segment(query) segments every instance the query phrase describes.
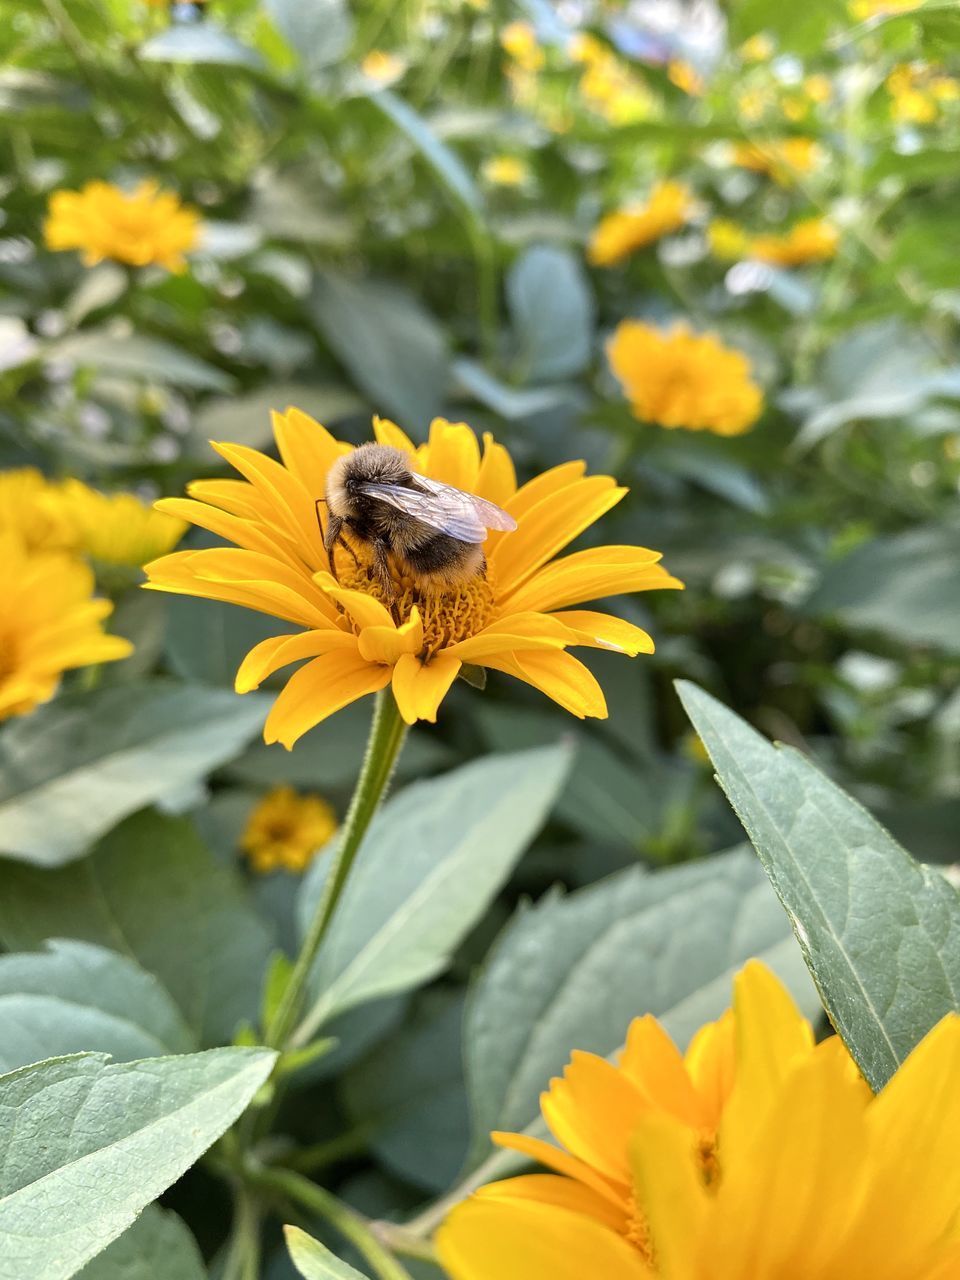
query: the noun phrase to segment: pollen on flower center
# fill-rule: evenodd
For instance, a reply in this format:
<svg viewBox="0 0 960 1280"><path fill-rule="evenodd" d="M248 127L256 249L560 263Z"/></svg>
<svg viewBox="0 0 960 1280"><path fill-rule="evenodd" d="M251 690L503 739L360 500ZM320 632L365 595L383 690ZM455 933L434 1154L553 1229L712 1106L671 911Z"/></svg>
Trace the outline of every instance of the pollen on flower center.
<svg viewBox="0 0 960 1280"><path fill-rule="evenodd" d="M341 587L372 595L394 611L401 624L408 619L414 606L418 609L422 621L424 636L423 660L427 661L443 649L476 634L491 622L495 615L495 590L487 569L487 577L477 575L459 584L441 588L422 586L410 575L400 573L395 565L391 564L391 571L396 593L392 600L387 597L368 560L361 551L359 565L346 555L337 562Z"/></svg>

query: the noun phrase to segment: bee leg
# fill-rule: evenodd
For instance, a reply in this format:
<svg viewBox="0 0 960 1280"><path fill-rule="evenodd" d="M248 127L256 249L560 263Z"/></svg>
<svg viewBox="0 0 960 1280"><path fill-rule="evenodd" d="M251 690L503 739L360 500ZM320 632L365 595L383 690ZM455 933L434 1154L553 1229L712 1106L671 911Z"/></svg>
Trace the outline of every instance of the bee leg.
<svg viewBox="0 0 960 1280"><path fill-rule="evenodd" d="M323 537L323 543L328 559L331 573L335 580L339 582L336 568L334 552L335 548L338 543L346 545L342 536L343 519L330 512L327 527Z"/></svg>
<svg viewBox="0 0 960 1280"><path fill-rule="evenodd" d="M375 575L384 595L385 601L389 602L395 622L399 622L395 600L396 594L396 587L390 569L388 554L389 546L384 540L378 540L373 543L374 560L373 567Z"/></svg>

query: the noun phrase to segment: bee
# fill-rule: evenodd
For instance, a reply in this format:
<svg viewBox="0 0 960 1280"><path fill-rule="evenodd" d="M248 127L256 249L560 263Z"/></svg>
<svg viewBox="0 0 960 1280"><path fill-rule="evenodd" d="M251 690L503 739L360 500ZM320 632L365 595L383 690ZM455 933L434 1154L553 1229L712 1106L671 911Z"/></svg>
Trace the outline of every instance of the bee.
<svg viewBox="0 0 960 1280"><path fill-rule="evenodd" d="M401 571L409 573L419 585L435 589L450 587L485 573L486 563L482 547L489 530L513 531L517 527L514 519L495 504L412 471L407 454L393 447L369 443L338 459L328 473L325 501L329 517L323 540L335 579L335 550L339 545L361 563L344 536L345 529L373 552L372 568L387 600L392 600L397 594L388 559L391 555Z"/></svg>

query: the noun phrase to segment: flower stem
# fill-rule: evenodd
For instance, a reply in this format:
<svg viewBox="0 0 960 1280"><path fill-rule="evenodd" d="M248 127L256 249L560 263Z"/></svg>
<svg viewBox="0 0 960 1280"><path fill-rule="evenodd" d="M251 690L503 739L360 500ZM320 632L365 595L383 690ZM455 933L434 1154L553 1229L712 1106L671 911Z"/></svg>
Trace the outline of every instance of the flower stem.
<svg viewBox="0 0 960 1280"><path fill-rule="evenodd" d="M277 1192L327 1221L361 1253L379 1280L411 1280L409 1273L380 1241L362 1216L324 1189L294 1171L275 1168L248 1169L250 1179L263 1188Z"/></svg>
<svg viewBox="0 0 960 1280"><path fill-rule="evenodd" d="M378 695L364 760L344 825L339 846L283 995L266 1031L266 1043L271 1047L285 1049L303 1042L305 1037L303 1028L294 1029L314 960L335 912L366 831L386 791L404 740L406 728L389 687Z"/></svg>

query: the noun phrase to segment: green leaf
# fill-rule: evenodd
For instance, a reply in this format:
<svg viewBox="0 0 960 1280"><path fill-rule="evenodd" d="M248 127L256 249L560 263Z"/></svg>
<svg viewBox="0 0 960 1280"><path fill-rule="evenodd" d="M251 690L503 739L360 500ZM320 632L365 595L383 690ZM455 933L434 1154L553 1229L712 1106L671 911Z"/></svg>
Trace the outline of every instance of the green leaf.
<svg viewBox="0 0 960 1280"><path fill-rule="evenodd" d="M450 371L444 330L411 294L394 286L371 280L354 279L328 269L318 272L311 300L311 312L329 347L343 363L376 412L392 415L419 439L424 438L430 419L441 411Z"/></svg>
<svg viewBox="0 0 960 1280"><path fill-rule="evenodd" d="M367 1280L367 1277L339 1259L323 1245L304 1231L294 1226L289 1225L284 1227L284 1233L290 1256L299 1273L307 1280Z"/></svg>
<svg viewBox="0 0 960 1280"><path fill-rule="evenodd" d="M138 335L119 337L104 330L95 330L69 336L47 346L43 357L48 361L62 361L93 368L99 373L154 382L168 383L176 387L225 393L234 387L234 380L222 371L164 340Z"/></svg>
<svg viewBox="0 0 960 1280"><path fill-rule="evenodd" d="M382 89L370 95L369 101L400 129L414 145L458 202L467 209L474 218L479 219L483 216L483 199L468 169L460 158L437 134L426 120L398 95L387 89Z"/></svg>
<svg viewBox="0 0 960 1280"><path fill-rule="evenodd" d="M265 713L265 699L162 681L151 681L70 694L7 726L0 735L0 852L45 866L56 866L81 855L90 843L126 815L201 778L235 754L260 729Z"/></svg>
<svg viewBox="0 0 960 1280"><path fill-rule="evenodd" d="M353 21L345 0L266 0L265 8L301 65L308 80L312 80L318 73L340 60L349 49L353 36Z"/></svg>
<svg viewBox="0 0 960 1280"><path fill-rule="evenodd" d="M465 1026L464 1048L474 1125L475 1157L488 1152L491 1129L522 1130L538 1112L538 1097L552 1076L559 1074L576 1048L607 1056L621 1046L632 1018L648 1012L659 1017L681 1048L704 1022L717 1017L730 1003L732 974L751 956L760 956L786 980L812 1016L819 1007L806 978L797 946L759 867L744 849L720 857L650 874L632 868L572 894L548 893L536 906L521 910L495 945L471 993Z"/></svg>
<svg viewBox="0 0 960 1280"><path fill-rule="evenodd" d="M370 1146L383 1165L391 1172L436 1194L447 1190L462 1167L469 1142L469 1116L464 1085L462 1051L463 993L441 988L421 992L406 1023L343 1076L339 1093L353 1123L371 1133Z"/></svg>
<svg viewBox="0 0 960 1280"><path fill-rule="evenodd" d="M734 0L730 7L730 40L735 46L755 34L766 33L773 36L780 50L806 54L819 54L834 28L849 26L849 16L843 0L820 0L815 4L785 5L774 0Z"/></svg>
<svg viewBox="0 0 960 1280"><path fill-rule="evenodd" d="M435 779L411 785L385 806L372 823L315 964L311 986L314 998L308 1022L315 1029L336 1013L375 998L407 990L429 980L445 968L454 949L480 917L553 806L571 763L567 747L553 747L530 752L489 757ZM322 860L305 882L300 904L301 923L310 919L329 864Z"/></svg>
<svg viewBox="0 0 960 1280"><path fill-rule="evenodd" d="M134 816L106 837L87 858L56 870L43 870L11 862L0 863L0 938L9 949L24 950L41 946L45 938L67 935L117 950L157 977L176 1002L201 1044L228 1042L240 1020L255 1020L261 983L273 942L243 891L239 877L218 862L201 843L189 822L148 812Z"/></svg>
<svg viewBox="0 0 960 1280"><path fill-rule="evenodd" d="M245 396L213 400L206 403L196 416L196 433L203 440L226 440L259 448L272 445L271 410L282 411L291 406L299 408L326 426L362 412L365 404L353 391L339 384L276 383L261 387Z"/></svg>
<svg viewBox="0 0 960 1280"><path fill-rule="evenodd" d="M200 1251L189 1229L176 1214L151 1204L128 1229L77 1274L77 1280L208 1280Z"/></svg>
<svg viewBox="0 0 960 1280"><path fill-rule="evenodd" d="M289 633L298 629L287 621L225 602L176 595L168 600L165 651L171 670L185 680L233 689L237 672L244 657L258 643L267 638Z"/></svg>
<svg viewBox="0 0 960 1280"><path fill-rule="evenodd" d="M869 814L794 749L772 746L740 718L693 684L678 682L680 697L717 770L718 778L747 831L789 917L830 1017L874 1090L882 1087L914 1046L943 1015L960 1007L960 898L941 873L915 862Z"/></svg>
<svg viewBox="0 0 960 1280"><path fill-rule="evenodd" d="M479 402L507 420L517 420L548 411L577 397L576 389L566 386L525 388L512 386L500 381L475 361L464 358L454 361L453 371L460 385Z"/></svg>
<svg viewBox="0 0 960 1280"><path fill-rule="evenodd" d="M960 560L960 530L947 526L929 526L910 529L903 533L871 540L840 560L828 566L816 590L805 602L804 611L814 616L835 618L849 628L881 633L901 643L932 646L954 653L960 652L960 576L956 570Z"/></svg>
<svg viewBox="0 0 960 1280"><path fill-rule="evenodd" d="M507 297L520 348L518 361L526 379L532 382L553 380L580 374L591 360L595 307L589 284L578 256L569 250L553 246L536 245L524 252L512 265L506 281Z"/></svg>
<svg viewBox="0 0 960 1280"><path fill-rule="evenodd" d="M276 1055L267 1050L224 1048L205 1053L112 1065L103 1055L84 1055L49 1060L0 1077L0 1107L6 1119L0 1137L0 1280L65 1280L131 1225L143 1207L176 1181L243 1111L269 1074Z"/></svg>
<svg viewBox="0 0 960 1280"><path fill-rule="evenodd" d="M52 940L43 952L0 956L0 1021L5 1029L0 1045L0 1071L8 1071L42 1059L88 1050L106 1052L119 1062L194 1050L198 1045L173 1001L161 984L133 961L104 948L71 940Z"/></svg>

